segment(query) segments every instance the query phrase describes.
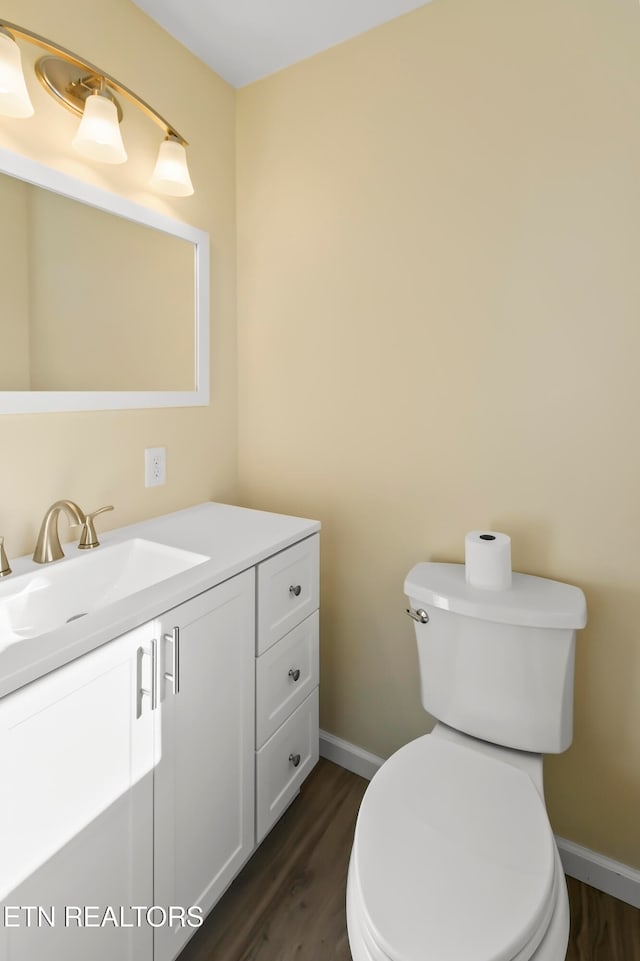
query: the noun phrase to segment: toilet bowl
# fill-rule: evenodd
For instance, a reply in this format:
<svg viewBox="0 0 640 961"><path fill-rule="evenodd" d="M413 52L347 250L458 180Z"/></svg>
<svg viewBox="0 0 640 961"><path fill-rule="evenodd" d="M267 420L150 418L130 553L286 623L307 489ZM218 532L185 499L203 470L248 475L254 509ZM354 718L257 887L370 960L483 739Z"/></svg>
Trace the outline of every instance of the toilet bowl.
<svg viewBox="0 0 640 961"><path fill-rule="evenodd" d="M371 782L360 809L350 863L347 890L347 923L353 961L561 961L565 958L569 927L568 900L565 879L541 794L541 783L534 774L538 759L515 751L497 753L484 743L438 726L434 732L406 745L386 762Z"/></svg>

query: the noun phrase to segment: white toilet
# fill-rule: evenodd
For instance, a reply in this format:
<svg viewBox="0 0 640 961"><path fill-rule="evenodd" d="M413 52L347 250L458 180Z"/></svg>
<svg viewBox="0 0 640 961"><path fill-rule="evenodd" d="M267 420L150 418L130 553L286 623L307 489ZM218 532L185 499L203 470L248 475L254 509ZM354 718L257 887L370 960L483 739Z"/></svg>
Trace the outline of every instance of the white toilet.
<svg viewBox="0 0 640 961"><path fill-rule="evenodd" d="M404 584L417 634L423 707L439 720L433 732L407 744L384 763L367 788L358 816L347 883L347 923L353 961L565 961L569 929L568 891L543 796L542 754L566 751L572 739L575 632L586 624L586 599L579 588L529 575L513 574L511 588L500 592L474 588L466 584L464 564L419 563L409 573Z"/></svg>

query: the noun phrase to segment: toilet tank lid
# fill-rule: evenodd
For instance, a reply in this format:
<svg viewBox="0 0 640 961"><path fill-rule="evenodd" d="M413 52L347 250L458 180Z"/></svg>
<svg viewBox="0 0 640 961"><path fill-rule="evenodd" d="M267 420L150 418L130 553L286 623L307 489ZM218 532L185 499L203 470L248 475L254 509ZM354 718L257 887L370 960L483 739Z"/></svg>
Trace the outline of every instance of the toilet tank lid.
<svg viewBox="0 0 640 961"><path fill-rule="evenodd" d="M504 590L492 590L472 587L465 582L465 564L422 562L417 564L409 571L404 584L405 594L417 604L425 604L470 617L520 626L562 629L578 629L586 626L586 602L583 592L577 587L549 579L526 574L513 573L511 588Z"/></svg>

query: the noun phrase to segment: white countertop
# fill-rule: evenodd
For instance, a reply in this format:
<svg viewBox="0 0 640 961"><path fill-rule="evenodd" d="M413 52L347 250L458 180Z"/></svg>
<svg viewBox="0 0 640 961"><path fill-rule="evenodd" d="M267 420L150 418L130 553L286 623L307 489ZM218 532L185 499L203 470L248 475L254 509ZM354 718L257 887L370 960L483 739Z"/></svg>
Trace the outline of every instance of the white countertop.
<svg viewBox="0 0 640 961"><path fill-rule="evenodd" d="M44 634L15 643L0 651L0 697L47 673L175 607L190 598L253 566L273 554L320 530L319 521L213 503L204 504L100 534L101 545L107 546L134 538L140 538L204 555L209 558L204 562L101 609L96 609L80 619ZM34 564L30 555L12 561L13 578L42 566ZM74 543L63 545L66 557L53 563L59 565L85 554Z"/></svg>

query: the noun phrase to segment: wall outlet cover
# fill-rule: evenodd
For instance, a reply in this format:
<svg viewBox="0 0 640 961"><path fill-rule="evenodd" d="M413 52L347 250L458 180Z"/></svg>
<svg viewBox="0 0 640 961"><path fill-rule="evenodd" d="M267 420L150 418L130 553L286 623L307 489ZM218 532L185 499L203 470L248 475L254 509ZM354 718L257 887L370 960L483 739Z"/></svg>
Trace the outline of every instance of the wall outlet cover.
<svg viewBox="0 0 640 961"><path fill-rule="evenodd" d="M159 486L166 483L166 448L162 447L145 449L145 487Z"/></svg>

